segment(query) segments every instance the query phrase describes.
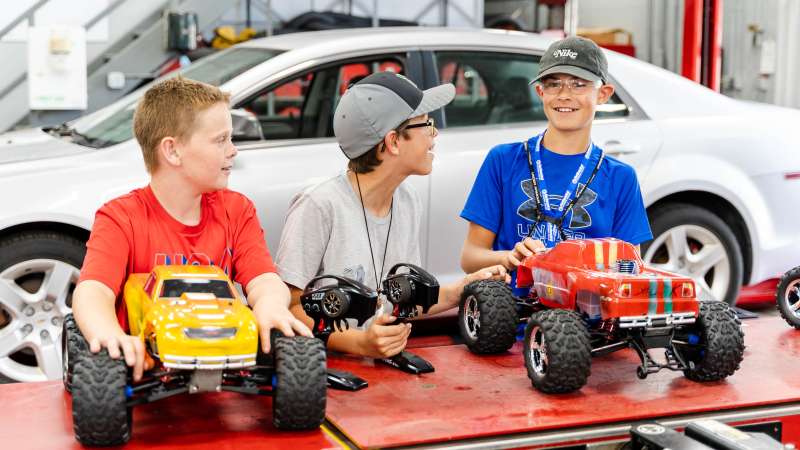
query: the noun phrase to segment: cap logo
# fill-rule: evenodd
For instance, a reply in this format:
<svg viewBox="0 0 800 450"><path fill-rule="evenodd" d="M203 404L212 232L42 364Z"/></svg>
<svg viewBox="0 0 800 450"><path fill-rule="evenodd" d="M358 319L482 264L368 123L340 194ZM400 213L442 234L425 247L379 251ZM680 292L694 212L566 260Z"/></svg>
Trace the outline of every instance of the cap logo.
<svg viewBox="0 0 800 450"><path fill-rule="evenodd" d="M578 53L570 49L558 49L553 52L553 56L557 58L564 58L568 57L572 59L576 59L578 55Z"/></svg>

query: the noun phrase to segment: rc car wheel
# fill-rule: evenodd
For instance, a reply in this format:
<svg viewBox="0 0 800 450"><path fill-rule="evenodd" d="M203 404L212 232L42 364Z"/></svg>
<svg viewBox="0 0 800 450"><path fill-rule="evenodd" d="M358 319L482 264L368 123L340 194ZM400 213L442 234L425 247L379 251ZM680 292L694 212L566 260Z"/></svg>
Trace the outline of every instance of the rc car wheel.
<svg viewBox="0 0 800 450"><path fill-rule="evenodd" d="M782 317L791 325L796 329L800 329L800 267L797 267L783 274L778 284L776 295L776 303Z"/></svg>
<svg viewBox="0 0 800 450"><path fill-rule="evenodd" d="M66 391L71 393L72 387L72 378L74 370L74 363L78 353L88 349L88 345L79 330L72 314L65 315L63 326L62 335L62 380Z"/></svg>
<svg viewBox="0 0 800 450"><path fill-rule="evenodd" d="M287 430L298 430L313 429L319 427L324 419L326 406L326 392L327 378L325 345L318 339L299 336L295 337L277 337L273 340L275 359L275 375L273 389L273 423L276 428Z"/></svg>
<svg viewBox="0 0 800 450"><path fill-rule="evenodd" d="M733 374L738 368L743 358L744 348L744 335L741 328L739 319L729 305L723 302L701 302L699 316L696 322L682 330L676 337L685 344L675 344L675 348L679 353L684 361L689 364L689 369L684 370L684 375L689 379L695 381L716 381L721 380Z"/></svg>
<svg viewBox="0 0 800 450"><path fill-rule="evenodd" d="M584 386L590 373L591 359L591 347L589 333L581 317L573 311L555 309L534 313L526 325L524 344L524 357L528 376L535 388L546 393L566 393L575 391Z"/></svg>
<svg viewBox="0 0 800 450"><path fill-rule="evenodd" d="M341 317L348 311L350 304L350 296L345 292L334 290L329 290L325 295L322 301L322 305L321 306L323 311L329 318L333 319Z"/></svg>
<svg viewBox="0 0 800 450"><path fill-rule="evenodd" d="M128 372L124 359L112 359L106 350L93 354L85 349L75 353L72 380L73 421L75 437L81 443L88 446L108 446L125 444L130 438L132 429L132 418L131 409L126 406L126 388Z"/></svg>
<svg viewBox="0 0 800 450"><path fill-rule="evenodd" d="M501 281L484 280L468 284L463 291L459 308L459 328L465 343L472 352L481 354L498 353L506 351L515 343L516 327L519 321L513 293L509 287Z"/></svg>

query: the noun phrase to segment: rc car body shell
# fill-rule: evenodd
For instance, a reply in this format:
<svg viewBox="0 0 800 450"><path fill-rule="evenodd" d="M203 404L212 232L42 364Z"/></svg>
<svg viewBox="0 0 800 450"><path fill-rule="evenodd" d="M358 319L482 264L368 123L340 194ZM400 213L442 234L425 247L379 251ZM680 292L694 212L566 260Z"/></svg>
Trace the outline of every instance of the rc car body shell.
<svg viewBox="0 0 800 450"><path fill-rule="evenodd" d="M150 274L134 274L129 277L124 288L124 298L128 313L130 333L141 338L152 355L160 360L165 367L179 369L229 369L255 366L258 341L258 331L256 321L252 311L240 296L228 277L219 267L212 266L172 265L168 266L156 266Z"/></svg>
<svg viewBox="0 0 800 450"><path fill-rule="evenodd" d="M679 315L685 317L691 313L695 318L699 313L699 304L695 295L696 289L692 279L668 272L646 267L632 244L615 239L565 240L546 252L532 255L524 260L517 270L517 287L530 287L544 307L575 310L586 314L589 319L616 319L624 317L667 316ZM619 270L620 261L629 266L627 271Z"/></svg>

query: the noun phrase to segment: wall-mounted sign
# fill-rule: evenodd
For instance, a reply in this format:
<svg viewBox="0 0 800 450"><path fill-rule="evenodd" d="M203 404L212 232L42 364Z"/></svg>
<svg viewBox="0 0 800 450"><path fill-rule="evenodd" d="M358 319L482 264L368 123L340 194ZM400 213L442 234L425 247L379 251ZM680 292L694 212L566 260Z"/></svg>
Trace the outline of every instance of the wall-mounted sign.
<svg viewBox="0 0 800 450"><path fill-rule="evenodd" d="M86 33L84 28L73 26L44 26L30 28L28 43L28 71L29 107L33 110L82 110L87 108L87 76Z"/></svg>

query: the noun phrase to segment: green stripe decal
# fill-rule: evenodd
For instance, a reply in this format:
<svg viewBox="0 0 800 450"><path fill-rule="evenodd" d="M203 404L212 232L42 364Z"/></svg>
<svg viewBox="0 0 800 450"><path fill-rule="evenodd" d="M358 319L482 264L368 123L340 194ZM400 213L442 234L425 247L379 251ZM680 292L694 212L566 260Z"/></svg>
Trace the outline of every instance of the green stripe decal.
<svg viewBox="0 0 800 450"><path fill-rule="evenodd" d="M651 278L649 282L649 310L648 314L653 315L657 314L657 278Z"/></svg>
<svg viewBox="0 0 800 450"><path fill-rule="evenodd" d="M672 285L672 280L668 278L664 280L663 298L664 297L664 314L670 314L673 312L672 293L673 292Z"/></svg>

